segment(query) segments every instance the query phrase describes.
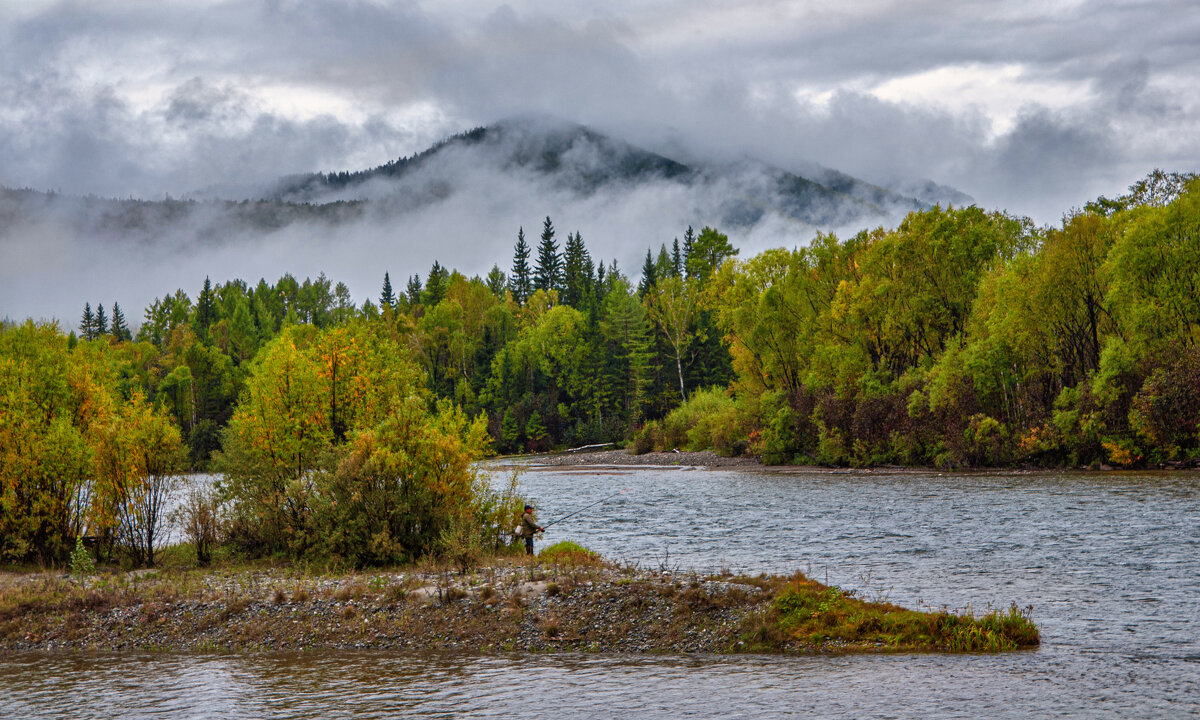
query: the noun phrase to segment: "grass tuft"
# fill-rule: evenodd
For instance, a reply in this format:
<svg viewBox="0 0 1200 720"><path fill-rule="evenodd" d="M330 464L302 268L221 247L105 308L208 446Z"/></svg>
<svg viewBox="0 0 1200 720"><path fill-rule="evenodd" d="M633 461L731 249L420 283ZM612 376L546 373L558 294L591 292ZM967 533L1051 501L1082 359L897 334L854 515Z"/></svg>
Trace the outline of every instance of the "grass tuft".
<svg viewBox="0 0 1200 720"><path fill-rule="evenodd" d="M1040 642L1040 633L1029 617L1030 609L1020 610L1014 605L1005 612L994 610L979 618L969 614L912 611L887 603L866 602L835 586L825 586L798 574L776 596L770 615L779 633L766 632L763 627L747 628L751 640L777 640L781 637L807 645L819 647L883 646L898 650L916 650L954 652L1000 652L1035 646Z"/></svg>
<svg viewBox="0 0 1200 720"><path fill-rule="evenodd" d="M561 541L543 549L538 555L539 559L557 564L578 566L603 564L602 558L596 553L572 541Z"/></svg>

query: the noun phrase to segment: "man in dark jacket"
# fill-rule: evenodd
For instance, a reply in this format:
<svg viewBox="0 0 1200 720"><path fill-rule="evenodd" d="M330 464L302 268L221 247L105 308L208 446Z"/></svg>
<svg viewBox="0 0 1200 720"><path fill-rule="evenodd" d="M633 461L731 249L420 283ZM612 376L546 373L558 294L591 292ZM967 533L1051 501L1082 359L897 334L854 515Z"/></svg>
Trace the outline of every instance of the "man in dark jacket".
<svg viewBox="0 0 1200 720"><path fill-rule="evenodd" d="M520 531L520 535L524 538L527 555L533 555L534 537L537 532L544 532L544 527L537 524L534 515L532 505L525 504L524 508L524 512L521 518Z"/></svg>

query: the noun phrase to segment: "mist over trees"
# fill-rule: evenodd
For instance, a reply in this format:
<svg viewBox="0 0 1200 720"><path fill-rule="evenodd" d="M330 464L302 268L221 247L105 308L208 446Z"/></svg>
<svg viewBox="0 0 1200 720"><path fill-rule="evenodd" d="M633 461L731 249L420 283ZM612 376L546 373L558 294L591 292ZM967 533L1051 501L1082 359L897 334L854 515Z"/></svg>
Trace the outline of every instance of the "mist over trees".
<svg viewBox="0 0 1200 720"><path fill-rule="evenodd" d="M1155 172L1117 199L1100 198L1051 228L973 206L912 212L895 230L866 230L846 239L823 234L806 247L742 257L726 235L708 226L648 249L638 279L591 255L580 231L570 232L560 250L552 218L544 221L535 257L520 227L511 256L498 258L486 278L469 278L436 262L398 293L383 267L378 301L354 306L348 286L326 278L202 281L194 300L180 288L150 302L134 338L120 305L85 302L77 333L29 322L0 331L0 495L4 559L62 558L85 528L153 563L138 499L184 468L221 468L239 542L261 553L321 552L359 565L408 559L504 505L480 487L470 462L491 452L525 452L624 441L638 451L684 448L755 455L770 463L939 465L1142 466L1195 460L1200 454L1200 180Z"/></svg>

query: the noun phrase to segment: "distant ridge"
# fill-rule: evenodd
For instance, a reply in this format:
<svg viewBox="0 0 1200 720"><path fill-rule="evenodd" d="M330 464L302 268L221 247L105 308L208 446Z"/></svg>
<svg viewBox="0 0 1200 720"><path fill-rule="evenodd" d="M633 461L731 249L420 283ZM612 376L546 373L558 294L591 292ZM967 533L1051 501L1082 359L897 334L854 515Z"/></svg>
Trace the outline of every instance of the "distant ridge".
<svg viewBox="0 0 1200 720"><path fill-rule="evenodd" d="M909 212L937 204L970 204L969 196L928 181L910 182L908 193L885 188L828 168L813 165L796 173L753 158L721 163L668 157L577 124L546 117L528 116L513 118L451 136L418 153L370 169L285 176L264 190L215 188L186 199L114 199L0 188L0 225L12 228L51 219L60 226L102 242L125 240L160 246L168 239L184 248L246 241L305 224L331 231L365 221L384 227L399 222L410 228L410 213L445 209L460 218L474 216L477 226L508 233L522 218L551 212L584 215L596 223L607 223L616 243L659 223L656 237L663 234L662 225L712 224L726 231L749 233L761 225L774 237L802 239L816 231L850 232L898 221Z"/></svg>
<svg viewBox="0 0 1200 720"><path fill-rule="evenodd" d="M931 198L902 194L829 169L818 168L811 178L752 159L734 163L686 163L624 142L581 125L545 117L530 116L509 119L449 137L416 154L365 170L287 176L267 191L264 198L284 202L322 203L334 200L385 200L401 208L413 209L455 193L459 178L449 167L488 169L501 176L518 174L585 197L619 189L623 191L661 183L708 198L719 214L716 222L739 229L754 225L770 213L815 227L840 226L857 221L876 223L890 217L932 206Z"/></svg>

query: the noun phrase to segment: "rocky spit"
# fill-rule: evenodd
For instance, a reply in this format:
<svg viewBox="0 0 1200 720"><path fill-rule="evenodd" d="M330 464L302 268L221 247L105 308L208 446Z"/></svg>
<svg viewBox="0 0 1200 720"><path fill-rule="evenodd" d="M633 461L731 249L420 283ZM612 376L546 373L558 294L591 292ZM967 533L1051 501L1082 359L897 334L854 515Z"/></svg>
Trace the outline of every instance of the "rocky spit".
<svg viewBox="0 0 1200 720"><path fill-rule="evenodd" d="M515 651L629 653L717 653L744 650L746 635L768 612L773 594L764 579L711 577L645 571L608 565L563 565L511 561L469 571L384 572L333 577L303 576L287 569L173 571L105 574L84 578L46 574L0 575L0 651L281 651L361 648L484 653Z"/></svg>

